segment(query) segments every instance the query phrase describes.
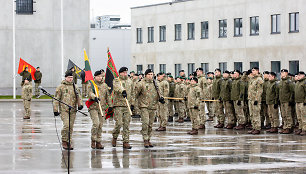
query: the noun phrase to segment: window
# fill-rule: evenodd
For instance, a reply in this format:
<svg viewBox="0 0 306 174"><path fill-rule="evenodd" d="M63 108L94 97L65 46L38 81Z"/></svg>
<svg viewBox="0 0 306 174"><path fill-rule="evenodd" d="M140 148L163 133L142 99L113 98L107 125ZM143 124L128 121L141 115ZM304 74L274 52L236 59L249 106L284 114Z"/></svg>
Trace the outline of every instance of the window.
<svg viewBox="0 0 306 174"><path fill-rule="evenodd" d="M192 74L195 70L195 64L193 63L188 63L188 75Z"/></svg>
<svg viewBox="0 0 306 174"><path fill-rule="evenodd" d="M181 64L175 64L175 77L178 77L179 76L179 72L181 69Z"/></svg>
<svg viewBox="0 0 306 174"><path fill-rule="evenodd" d="M208 21L203 21L205 22L201 22L201 39L207 39L208 37L209 32L207 31L209 31L208 28Z"/></svg>
<svg viewBox="0 0 306 174"><path fill-rule="evenodd" d="M297 12L295 13L289 13L289 23L290 27L289 28L289 32L299 32L299 13Z"/></svg>
<svg viewBox="0 0 306 174"><path fill-rule="evenodd" d="M242 62L234 62L234 70L239 70L241 73L243 70Z"/></svg>
<svg viewBox="0 0 306 174"><path fill-rule="evenodd" d="M142 28L138 28L136 29L137 33L137 42L135 43L142 43Z"/></svg>
<svg viewBox="0 0 306 174"><path fill-rule="evenodd" d="M181 40L181 24L175 24L175 39L176 41Z"/></svg>
<svg viewBox="0 0 306 174"><path fill-rule="evenodd" d="M28 15L33 14L34 10L33 12L33 0L16 0L16 14L24 14Z"/></svg>
<svg viewBox="0 0 306 174"><path fill-rule="evenodd" d="M253 67L258 67L259 69L259 62L250 62L250 69L255 68Z"/></svg>
<svg viewBox="0 0 306 174"><path fill-rule="evenodd" d="M219 37L227 37L227 20L226 19L224 20L219 20Z"/></svg>
<svg viewBox="0 0 306 174"><path fill-rule="evenodd" d="M227 70L227 62L220 62L219 65L219 69L222 71L220 72L225 72L223 71Z"/></svg>
<svg viewBox="0 0 306 174"><path fill-rule="evenodd" d="M259 35L259 17L257 16L253 16L255 17L251 17L250 20L250 35Z"/></svg>
<svg viewBox="0 0 306 174"><path fill-rule="evenodd" d="M278 78L280 77L281 63L280 61L271 61L271 72L275 72L276 73Z"/></svg>
<svg viewBox="0 0 306 174"><path fill-rule="evenodd" d="M154 73L154 64L148 64L148 69L152 69Z"/></svg>
<svg viewBox="0 0 306 174"><path fill-rule="evenodd" d="M166 40L166 26L162 26L158 27L160 28L160 42L165 42Z"/></svg>
<svg viewBox="0 0 306 174"><path fill-rule="evenodd" d="M148 43L153 43L154 41L154 27L148 27Z"/></svg>
<svg viewBox="0 0 306 174"><path fill-rule="evenodd" d="M140 74L143 72L143 65L137 65L137 73Z"/></svg>
<svg viewBox="0 0 306 174"><path fill-rule="evenodd" d="M195 28L194 23L189 23L187 24L188 26L188 40L194 40L194 37L195 30L194 26Z"/></svg>
<svg viewBox="0 0 306 174"><path fill-rule="evenodd" d="M160 64L160 67L159 65L160 72L162 72L166 73L166 64Z"/></svg>
<svg viewBox="0 0 306 174"><path fill-rule="evenodd" d="M289 61L289 71L291 74L295 74L299 72L299 61Z"/></svg>
<svg viewBox="0 0 306 174"><path fill-rule="evenodd" d="M207 74L205 73L209 72L209 63L201 63L201 68L202 68L204 73Z"/></svg>
<svg viewBox="0 0 306 174"><path fill-rule="evenodd" d="M280 19L280 15L278 14L274 14L276 15L272 15L271 18L271 33L274 34L280 34L280 28L281 26L280 21L281 23Z"/></svg>
<svg viewBox="0 0 306 174"><path fill-rule="evenodd" d="M237 18L235 19L234 20L234 36L242 36L242 18Z"/></svg>

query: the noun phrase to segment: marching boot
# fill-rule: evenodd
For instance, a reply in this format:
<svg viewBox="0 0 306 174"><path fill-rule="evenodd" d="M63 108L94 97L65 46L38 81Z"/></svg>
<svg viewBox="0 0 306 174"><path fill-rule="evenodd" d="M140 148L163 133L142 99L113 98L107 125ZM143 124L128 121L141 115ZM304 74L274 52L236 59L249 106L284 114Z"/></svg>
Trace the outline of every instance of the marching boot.
<svg viewBox="0 0 306 174"><path fill-rule="evenodd" d="M166 127L158 127L160 128L156 129L156 131L166 131Z"/></svg>
<svg viewBox="0 0 306 174"><path fill-rule="evenodd" d="M148 141L149 147L154 147L151 143L149 139Z"/></svg>
<svg viewBox="0 0 306 174"><path fill-rule="evenodd" d="M269 124L264 127L267 129L271 129L271 124Z"/></svg>
<svg viewBox="0 0 306 174"><path fill-rule="evenodd" d="M68 150L68 142L64 141L62 141L62 145L63 149Z"/></svg>
<svg viewBox="0 0 306 174"><path fill-rule="evenodd" d="M278 128L274 127L270 129L269 133L278 133Z"/></svg>
<svg viewBox="0 0 306 174"><path fill-rule="evenodd" d="M254 132L252 131L256 131L253 129L249 131L248 130L248 134L252 134Z"/></svg>
<svg viewBox="0 0 306 174"><path fill-rule="evenodd" d="M252 133L253 135L260 134L260 130L254 130Z"/></svg>
<svg viewBox="0 0 306 174"><path fill-rule="evenodd" d="M30 116L24 116L23 119L30 119Z"/></svg>
<svg viewBox="0 0 306 174"><path fill-rule="evenodd" d="M244 124L240 124L237 126L233 128L236 130L241 130L245 128L245 125Z"/></svg>
<svg viewBox="0 0 306 174"><path fill-rule="evenodd" d="M116 144L117 138L113 138L112 141L112 143L111 143L113 147L116 147Z"/></svg>
<svg viewBox="0 0 306 174"><path fill-rule="evenodd" d="M224 128L224 124L221 124L220 122L220 124L215 127L217 128Z"/></svg>
<svg viewBox="0 0 306 174"><path fill-rule="evenodd" d="M150 146L149 145L149 141L148 140L144 140L144 146L145 148L149 148Z"/></svg>
<svg viewBox="0 0 306 174"><path fill-rule="evenodd" d="M232 124L228 124L226 127L226 129L233 129L234 127L234 125Z"/></svg>
<svg viewBox="0 0 306 174"><path fill-rule="evenodd" d="M104 146L100 143L102 142L96 142L96 149L104 149Z"/></svg>
<svg viewBox="0 0 306 174"><path fill-rule="evenodd" d="M189 134L193 131L193 127L192 130L188 131L187 134Z"/></svg>
<svg viewBox="0 0 306 174"><path fill-rule="evenodd" d="M210 117L206 120L209 121L213 121L213 117Z"/></svg>
<svg viewBox="0 0 306 174"><path fill-rule="evenodd" d="M129 143L123 143L123 148L126 149L131 149L132 147L132 145L131 147Z"/></svg>
<svg viewBox="0 0 306 174"><path fill-rule="evenodd" d="M299 135L301 136L305 136L306 135L306 131L302 131Z"/></svg>
<svg viewBox="0 0 306 174"><path fill-rule="evenodd" d="M198 135L198 130L196 129L194 129L188 134L193 135Z"/></svg>
<svg viewBox="0 0 306 174"><path fill-rule="evenodd" d="M289 128L285 129L284 130L279 133L281 134L290 134L291 133L291 129Z"/></svg>
<svg viewBox="0 0 306 174"><path fill-rule="evenodd" d="M300 134L302 131L302 129L298 129L297 132L296 130L294 134L296 135L300 135Z"/></svg>
<svg viewBox="0 0 306 174"><path fill-rule="evenodd" d="M91 148L94 149L96 148L96 142L92 140L91 143Z"/></svg>
<svg viewBox="0 0 306 174"><path fill-rule="evenodd" d="M205 129L205 125L203 124L202 123L199 127L199 129Z"/></svg>
<svg viewBox="0 0 306 174"><path fill-rule="evenodd" d="M182 118L178 118L180 119L176 120L176 122L180 123L184 123L184 119Z"/></svg>
<svg viewBox="0 0 306 174"><path fill-rule="evenodd" d="M168 122L173 122L173 118L174 117L170 116L169 115Z"/></svg>

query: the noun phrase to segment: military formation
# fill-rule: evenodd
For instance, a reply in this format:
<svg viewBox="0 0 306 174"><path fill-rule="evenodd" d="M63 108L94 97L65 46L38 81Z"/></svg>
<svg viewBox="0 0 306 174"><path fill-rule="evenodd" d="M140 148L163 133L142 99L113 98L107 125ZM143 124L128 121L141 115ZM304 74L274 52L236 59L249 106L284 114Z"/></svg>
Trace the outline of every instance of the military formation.
<svg viewBox="0 0 306 174"><path fill-rule="evenodd" d="M74 107L70 114L70 142L72 136L74 123L77 109L82 110L83 106L82 97L88 97L93 103L88 109L92 121L91 138L91 149L103 149L102 140L102 127L105 120L105 110L114 112L115 125L112 134L111 146L116 147L118 136L122 133L123 148L128 149L133 148L129 142L129 128L131 117L141 117L142 125L141 133L145 148L153 147L151 140L154 122L158 120L159 127L154 131L167 131L167 123L177 121L178 125L191 121L192 127L187 133L191 135L197 135L199 131L205 129L206 122L215 120L217 129L233 129L237 131L249 129L248 133L255 135L264 131L271 133L306 135L306 80L305 73L301 71L294 76L290 75L286 69L281 69L280 80L278 80L276 73L266 71L261 74L259 68L255 67L247 71L242 72L238 70L221 72L218 68L213 72L204 73L203 69L199 68L187 77L183 69L179 72L179 76L175 78L169 73L160 72L155 76L153 70L147 69L144 74L128 73L128 68L122 67L119 71L119 76L113 80L113 89L106 85L104 70L94 72L94 81L97 86L96 90L82 78L82 94L76 85L77 79L73 68L66 72L65 79L56 89L55 98L65 102ZM62 137L62 145L64 149L73 149L72 145L68 143L69 121L69 108L54 100L54 116L60 115L63 122ZM22 75L23 97L26 113L24 118L30 118L30 110L28 110L32 97L31 76L26 71ZM42 75L37 73L35 84L39 86Z"/></svg>

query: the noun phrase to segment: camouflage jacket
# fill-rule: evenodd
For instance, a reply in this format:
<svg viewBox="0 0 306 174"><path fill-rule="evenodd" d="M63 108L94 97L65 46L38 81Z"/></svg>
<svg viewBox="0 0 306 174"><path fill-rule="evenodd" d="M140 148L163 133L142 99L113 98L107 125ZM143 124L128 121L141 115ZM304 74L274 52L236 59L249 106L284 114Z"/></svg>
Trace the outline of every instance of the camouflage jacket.
<svg viewBox="0 0 306 174"><path fill-rule="evenodd" d="M60 100L69 105L73 107L77 108L78 104L78 102L76 98L76 96L73 85L73 82L68 82L65 80L63 80L60 85L56 88L55 96L54 97L59 100ZM63 112L61 111L68 112L69 110L69 108L65 105L59 103L58 101L54 100L53 103L53 111L56 112ZM75 88L77 92L79 101L83 106L81 94L79 89L76 85ZM75 113L75 110L71 110L74 111Z"/></svg>
<svg viewBox="0 0 306 174"><path fill-rule="evenodd" d="M152 110L156 110L157 108L159 99L158 94L152 80L145 77L144 79L143 79L136 85L135 98L137 98L139 103L139 108L146 108Z"/></svg>
<svg viewBox="0 0 306 174"><path fill-rule="evenodd" d="M279 90L279 85L275 78L274 80L269 81L268 85L267 83L266 94L266 104L270 105L273 104L278 104Z"/></svg>
<svg viewBox="0 0 306 174"><path fill-rule="evenodd" d="M161 81L157 80L157 84L159 88L160 94L160 95L164 97L168 97L169 95L169 84L167 80L165 79L167 78L162 78L164 79L159 80Z"/></svg>
<svg viewBox="0 0 306 174"><path fill-rule="evenodd" d="M231 99L231 88L232 80L228 78L224 78L221 85L220 97L222 101L230 101Z"/></svg>
<svg viewBox="0 0 306 174"><path fill-rule="evenodd" d="M217 100L218 98L219 100L221 90L222 78L221 76L216 76L214 79L212 88L213 90L213 92L212 97Z"/></svg>
<svg viewBox="0 0 306 174"><path fill-rule="evenodd" d="M263 88L262 101L266 101L266 94L267 86L269 82L269 79L264 79Z"/></svg>
<svg viewBox="0 0 306 174"><path fill-rule="evenodd" d="M204 90L207 84L207 80L204 75L201 75L197 77L198 79L198 85L201 89L202 91L202 95L204 92ZM202 99L204 99L204 96L201 96Z"/></svg>
<svg viewBox="0 0 306 174"><path fill-rule="evenodd" d="M107 103L111 108L112 104L112 101L111 96L109 90L109 86L108 88L107 84L102 81L101 82L95 81L96 86L97 85L99 93L99 97L101 106L101 108L103 111L106 110L107 107ZM91 86L92 85L90 85L88 93L89 95L89 99L94 100L96 96ZM100 110L99 105L97 102L94 102L89 108L89 110Z"/></svg>
<svg viewBox="0 0 306 174"><path fill-rule="evenodd" d="M134 93L132 87L133 89L133 83L131 79L127 77L119 76L119 77L114 79L113 82L113 107L127 107L127 103L125 98L122 95L122 93L125 89L127 94L127 99L130 105L134 105Z"/></svg>
<svg viewBox="0 0 306 174"><path fill-rule="evenodd" d="M174 97L175 90L176 84L174 81L167 82L169 83L169 97Z"/></svg>
<svg viewBox="0 0 306 174"><path fill-rule="evenodd" d="M22 99L30 101L32 98L32 92L33 88L32 90L32 84L31 86L29 82L28 84L23 85L22 90L22 96L21 97Z"/></svg>
<svg viewBox="0 0 306 174"><path fill-rule="evenodd" d="M298 80L295 86L295 102L298 103L306 103L306 79L305 77L302 79Z"/></svg>
<svg viewBox="0 0 306 174"><path fill-rule="evenodd" d="M263 90L263 86L264 80L263 82L262 78L260 74L259 75L252 77L249 82L248 91L248 99L254 101L261 102Z"/></svg>
<svg viewBox="0 0 306 174"><path fill-rule="evenodd" d="M178 98L183 98L187 96L187 86L182 82L178 83L177 84L175 90L175 97Z"/></svg>
<svg viewBox="0 0 306 174"><path fill-rule="evenodd" d="M30 72L26 71L22 71L20 74L21 77L22 75L22 79L21 86L23 86L24 82L25 79L28 78L30 83L32 81L32 77Z"/></svg>
<svg viewBox="0 0 306 174"><path fill-rule="evenodd" d="M213 83L209 83L207 82L205 87L203 91L203 99L206 100L211 100L212 98L212 89Z"/></svg>
<svg viewBox="0 0 306 174"><path fill-rule="evenodd" d="M239 100L240 101L244 101L245 97L244 94L245 96L246 88L245 83L242 81L240 77L238 78L234 78L232 82L231 93L231 100L235 101Z"/></svg>
<svg viewBox="0 0 306 174"><path fill-rule="evenodd" d="M191 84L190 87L190 89L187 96L187 107L190 108L194 108L195 106L200 107L200 102L202 94L201 89L197 84Z"/></svg>
<svg viewBox="0 0 306 174"><path fill-rule="evenodd" d="M292 102L294 101L294 85L290 79L288 78L290 77L285 77L287 78L282 78L280 82L279 89L279 99L281 103Z"/></svg>
<svg viewBox="0 0 306 174"><path fill-rule="evenodd" d="M39 71L36 71L34 74L35 79L34 82L37 83L41 83L42 75L43 74Z"/></svg>
<svg viewBox="0 0 306 174"><path fill-rule="evenodd" d="M244 101L247 101L248 99L248 93L249 79L247 75L243 75L241 79L243 82L245 86Z"/></svg>

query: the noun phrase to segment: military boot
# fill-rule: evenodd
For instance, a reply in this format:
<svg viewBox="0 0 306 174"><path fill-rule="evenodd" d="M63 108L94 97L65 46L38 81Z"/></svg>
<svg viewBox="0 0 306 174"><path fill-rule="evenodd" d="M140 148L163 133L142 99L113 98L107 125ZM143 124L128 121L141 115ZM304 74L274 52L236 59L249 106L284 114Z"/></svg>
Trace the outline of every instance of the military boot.
<svg viewBox="0 0 306 174"><path fill-rule="evenodd" d="M154 147L151 143L149 139L148 141L149 147Z"/></svg>
<svg viewBox="0 0 306 174"><path fill-rule="evenodd" d="M205 129L205 125L203 124L202 123L199 127L199 129Z"/></svg>
<svg viewBox="0 0 306 174"><path fill-rule="evenodd" d="M234 125L232 124L228 124L226 127L226 129L233 129L234 127Z"/></svg>
<svg viewBox="0 0 306 174"><path fill-rule="evenodd" d="M209 121L213 121L213 117L210 117L206 120Z"/></svg>
<svg viewBox="0 0 306 174"><path fill-rule="evenodd" d="M241 130L245 128L245 125L243 124L239 124L238 126L234 127L234 130Z"/></svg>
<svg viewBox="0 0 306 174"><path fill-rule="evenodd" d="M166 127L158 127L160 128L156 129L156 131L166 131Z"/></svg>
<svg viewBox="0 0 306 174"><path fill-rule="evenodd" d="M129 143L123 143L123 148L126 149L131 149L132 147L132 145L131 147Z"/></svg>
<svg viewBox="0 0 306 174"><path fill-rule="evenodd" d="M180 123L184 123L184 119L182 118L178 118L180 119L176 120L176 122Z"/></svg>
<svg viewBox="0 0 306 174"><path fill-rule="evenodd" d="M91 148L94 149L96 148L96 142L92 140L91 143Z"/></svg>
<svg viewBox="0 0 306 174"><path fill-rule="evenodd" d="M149 145L149 141L148 140L144 140L144 146L145 148L149 148L150 146Z"/></svg>
<svg viewBox="0 0 306 174"><path fill-rule="evenodd" d="M198 130L196 129L194 129L188 134L193 135L198 135Z"/></svg>
<svg viewBox="0 0 306 174"><path fill-rule="evenodd" d="M299 134L303 131L300 129L297 130L297 132L296 130L294 134L297 135L301 135Z"/></svg>
<svg viewBox="0 0 306 174"><path fill-rule="evenodd" d="M173 122L173 118L174 117L170 116L169 115L168 122Z"/></svg>
<svg viewBox="0 0 306 174"><path fill-rule="evenodd" d="M186 122L191 122L191 121L190 117L187 117L183 120Z"/></svg>
<svg viewBox="0 0 306 174"><path fill-rule="evenodd" d="M252 131L256 131L253 129L249 131L248 130L248 134L252 134L254 132Z"/></svg>
<svg viewBox="0 0 306 174"><path fill-rule="evenodd" d="M288 129L284 129L284 130L279 133L281 134L290 134L292 132L291 129L287 128Z"/></svg>
<svg viewBox="0 0 306 174"><path fill-rule="evenodd" d="M96 149L104 149L104 146L100 143L102 142L96 142Z"/></svg>
<svg viewBox="0 0 306 174"><path fill-rule="evenodd" d="M260 130L254 130L252 133L253 135L260 134Z"/></svg>
<svg viewBox="0 0 306 174"><path fill-rule="evenodd" d="M111 143L113 147L116 147L116 144L117 138L113 138L112 141L112 143Z"/></svg>
<svg viewBox="0 0 306 174"><path fill-rule="evenodd" d="M62 145L63 149L68 150L68 142L64 141L62 141Z"/></svg>
<svg viewBox="0 0 306 174"><path fill-rule="evenodd" d="M274 127L270 129L269 133L278 133L278 128Z"/></svg>
<svg viewBox="0 0 306 174"><path fill-rule="evenodd" d="M305 136L306 135L306 131L302 131L299 135L301 136Z"/></svg>
<svg viewBox="0 0 306 174"><path fill-rule="evenodd" d="M23 119L30 119L30 116L24 116Z"/></svg>
<svg viewBox="0 0 306 174"><path fill-rule="evenodd" d="M216 128L224 128L224 124L220 123L221 124L216 125Z"/></svg>

